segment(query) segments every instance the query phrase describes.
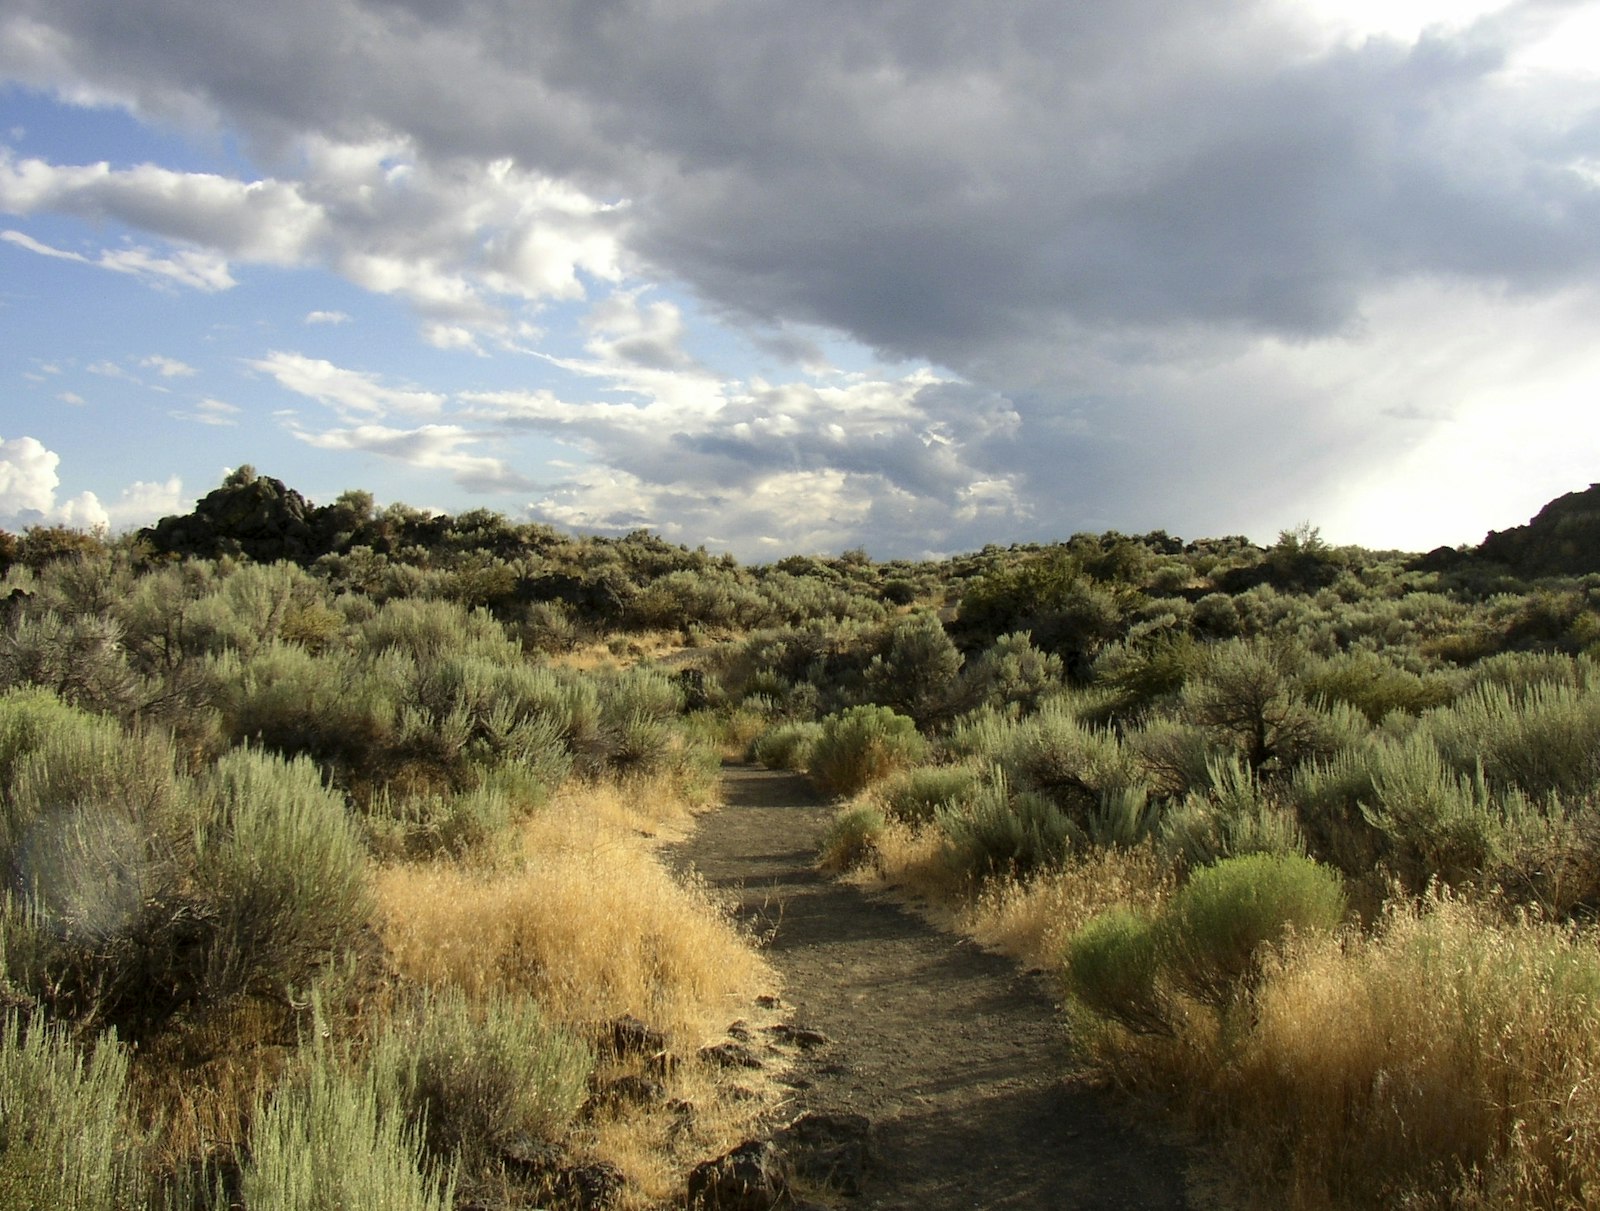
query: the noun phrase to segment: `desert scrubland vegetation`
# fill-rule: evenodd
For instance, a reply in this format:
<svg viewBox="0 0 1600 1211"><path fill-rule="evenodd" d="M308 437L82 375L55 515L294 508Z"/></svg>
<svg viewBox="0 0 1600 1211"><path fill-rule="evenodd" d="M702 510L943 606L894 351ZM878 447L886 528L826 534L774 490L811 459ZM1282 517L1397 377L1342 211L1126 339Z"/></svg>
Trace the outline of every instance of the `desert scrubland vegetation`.
<svg viewBox="0 0 1600 1211"><path fill-rule="evenodd" d="M757 949L704 893L667 875L650 849L709 801L725 754L805 771L842 802L823 861L923 898L959 927L1052 973L1087 1059L1151 1113L1172 1113L1210 1138L1265 1203L1303 1207L1584 1207L1600 1201L1600 491L1572 495L1478 549L1417 556L1330 547L1306 526L1272 544L1108 533L919 562L797 556L755 567L651 537L578 538L480 513L436 517L350 493L321 509L244 468L189 514L124 540L44 528L0 537L0 855L7 896L1 922L0 1207L338 1207L347 1189L372 1208L670 1202L686 1167L735 1141L762 1103L694 1055L772 988Z"/></svg>

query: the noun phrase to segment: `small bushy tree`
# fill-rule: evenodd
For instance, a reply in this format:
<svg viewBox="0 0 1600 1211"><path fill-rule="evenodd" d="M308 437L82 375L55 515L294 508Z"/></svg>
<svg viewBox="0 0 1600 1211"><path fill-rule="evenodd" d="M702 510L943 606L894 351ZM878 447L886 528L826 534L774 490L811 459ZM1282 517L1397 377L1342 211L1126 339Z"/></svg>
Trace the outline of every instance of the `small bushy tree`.
<svg viewBox="0 0 1600 1211"><path fill-rule="evenodd" d="M927 746L911 719L883 706L857 706L822 720L822 730L812 750L810 772L827 791L842 795L853 794L899 770L917 763L925 757Z"/></svg>
<svg viewBox="0 0 1600 1211"><path fill-rule="evenodd" d="M964 660L935 614L923 613L897 624L891 634L888 652L874 657L864 672L867 691L872 700L910 717L923 729L952 712L956 705L957 683Z"/></svg>

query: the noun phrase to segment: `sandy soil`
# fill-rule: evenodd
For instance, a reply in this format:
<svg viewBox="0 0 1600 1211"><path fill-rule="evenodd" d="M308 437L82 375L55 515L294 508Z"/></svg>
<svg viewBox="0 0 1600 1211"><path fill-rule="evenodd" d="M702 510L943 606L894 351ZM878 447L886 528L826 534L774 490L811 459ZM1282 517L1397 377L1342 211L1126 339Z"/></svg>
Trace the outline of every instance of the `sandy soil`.
<svg viewBox="0 0 1600 1211"><path fill-rule="evenodd" d="M785 1015L794 1025L820 1031L830 1041L801 1055L789 1077L793 1099L781 1108L785 1118L807 1111L854 1112L872 1120L878 1162L854 1208L936 1210L961 1208L1080 1209L1087 1211L1199 1208L1185 1189L1188 1153L1135 1128L1109 1095L1075 1078L1065 1030L1042 981L970 942L941 932L897 904L820 875L813 867L817 844L831 812L798 775L740 766L725 771L725 807L706 816L691 839L673 849L671 860L728 894L767 942L767 956L785 977Z"/></svg>

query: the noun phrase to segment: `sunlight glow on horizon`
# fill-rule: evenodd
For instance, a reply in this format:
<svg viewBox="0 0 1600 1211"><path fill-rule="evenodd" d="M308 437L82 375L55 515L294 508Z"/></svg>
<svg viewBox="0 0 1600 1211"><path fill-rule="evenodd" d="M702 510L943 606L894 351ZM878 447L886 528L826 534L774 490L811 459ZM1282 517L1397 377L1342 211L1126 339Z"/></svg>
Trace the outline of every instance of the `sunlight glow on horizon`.
<svg viewBox="0 0 1600 1211"><path fill-rule="evenodd" d="M1348 43L1358 44L1372 37L1386 37L1413 44L1430 29L1460 30L1483 18L1517 7L1514 0L1309 0L1305 5L1316 21ZM1512 56L1512 71L1546 70L1567 73L1600 74L1600 4L1574 5L1566 12L1540 14L1549 25L1542 35Z"/></svg>

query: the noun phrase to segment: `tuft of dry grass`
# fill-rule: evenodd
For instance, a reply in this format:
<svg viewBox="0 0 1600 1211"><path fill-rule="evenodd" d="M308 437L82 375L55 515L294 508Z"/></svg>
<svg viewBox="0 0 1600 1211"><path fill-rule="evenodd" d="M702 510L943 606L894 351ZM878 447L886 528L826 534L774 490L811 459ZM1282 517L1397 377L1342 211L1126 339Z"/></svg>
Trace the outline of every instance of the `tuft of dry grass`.
<svg viewBox="0 0 1600 1211"><path fill-rule="evenodd" d="M710 1039L776 978L746 937L704 891L677 881L656 861L647 840L688 822L688 810L637 785L626 788L575 785L526 823L518 861L490 871L438 865L398 865L379 874L378 891L385 938L399 972L424 984L454 984L474 996L496 987L527 993L558 1021L581 1027L630 1013L664 1031L680 1046L695 1047Z"/></svg>
<svg viewBox="0 0 1600 1211"><path fill-rule="evenodd" d="M1148 844L1132 849L1097 849L1076 857L1066 865L1025 882L1009 879L993 880L960 914L959 927L980 942L1034 967L1053 968L1058 966L1066 940L1089 920L1116 906L1154 911L1167 901L1177 886L1172 869Z"/></svg>
<svg viewBox="0 0 1600 1211"><path fill-rule="evenodd" d="M947 837L938 827L928 825L917 826L889 818L873 837L871 859L855 867L847 877L861 886L896 890L925 902L923 907L933 913L944 924L949 924L949 905L959 903L968 884L947 858ZM873 800L869 794L853 802L870 804Z"/></svg>
<svg viewBox="0 0 1600 1211"><path fill-rule="evenodd" d="M569 651L546 656L546 663L553 667L561 667L586 672L613 671L649 661L668 661L685 651L682 632L676 630L632 632L582 644Z"/></svg>
<svg viewBox="0 0 1600 1211"><path fill-rule="evenodd" d="M1392 1205L1421 1208L1580 1207L1600 1202L1600 959L1595 936L1525 920L1507 923L1483 906L1438 896L1422 905L1393 908L1371 938L1308 940L1280 959L1256 999L1254 1024L1230 1063L1217 1066L1210 1084L1239 1157L1260 1171L1286 1173L1298 1207Z"/></svg>
<svg viewBox="0 0 1600 1211"><path fill-rule="evenodd" d="M155 1159L163 1168L174 1171L193 1161L237 1150L247 1138L249 1109L262 1088L274 1086L288 1068L295 1051L295 1028L282 1006L253 999L242 999L219 1007L153 1039L135 1053L130 1075L130 1096L136 1115L156 1142Z"/></svg>
<svg viewBox="0 0 1600 1211"><path fill-rule="evenodd" d="M731 1020L751 1017L754 998L775 988L778 978L757 952L752 938L732 921L707 889L675 879L657 860L656 844L686 832L695 810L668 778L619 784L571 783L522 826L516 858L489 868L435 864L394 866L380 873L377 887L385 942L401 975L428 985L459 987L475 1000L496 991L532 997L549 1018L583 1032L622 1015L633 1015L665 1033L675 1055L691 1057L704 1044L723 1040ZM694 1163L725 1151L748 1135L758 1114L778 1096L770 1073L739 1074L739 1091L721 1071L686 1062L668 1072L666 1100L655 1105L600 1107L563 1145L577 1161L604 1160L623 1171L625 1209L659 1206L681 1193L684 1172ZM656 1078L638 1057L604 1062L596 1077L601 1082L623 1076ZM694 1107L687 1121L677 1106Z"/></svg>
<svg viewBox="0 0 1600 1211"><path fill-rule="evenodd" d="M1080 1038L1106 1072L1123 1085L1163 1094L1199 1128L1220 1139L1231 1164L1258 1190L1272 1192L1273 1204L1308 1211L1382 1206L1434 1211L1499 1208L1574 1208L1600 1205L1600 957L1596 933L1507 918L1503 906L1436 895L1419 904L1395 901L1372 934L1301 935L1266 957L1259 986L1233 1013L1220 1016L1183 997L1175 998L1172 1037L1140 1037L1109 1021L1088 1023Z"/></svg>
<svg viewBox="0 0 1600 1211"><path fill-rule="evenodd" d="M871 860L853 869L848 877L859 884L895 890L919 900L929 917L1029 966L1050 969L1058 967L1065 940L1083 924L1105 910L1119 905L1155 910L1165 903L1178 885L1172 869L1148 844L1130 849L1106 848L1077 853L1067 864L1024 879L997 877L977 886L951 862L947 834L935 824L917 825L891 819L873 833ZM872 803L870 794L856 802Z"/></svg>

